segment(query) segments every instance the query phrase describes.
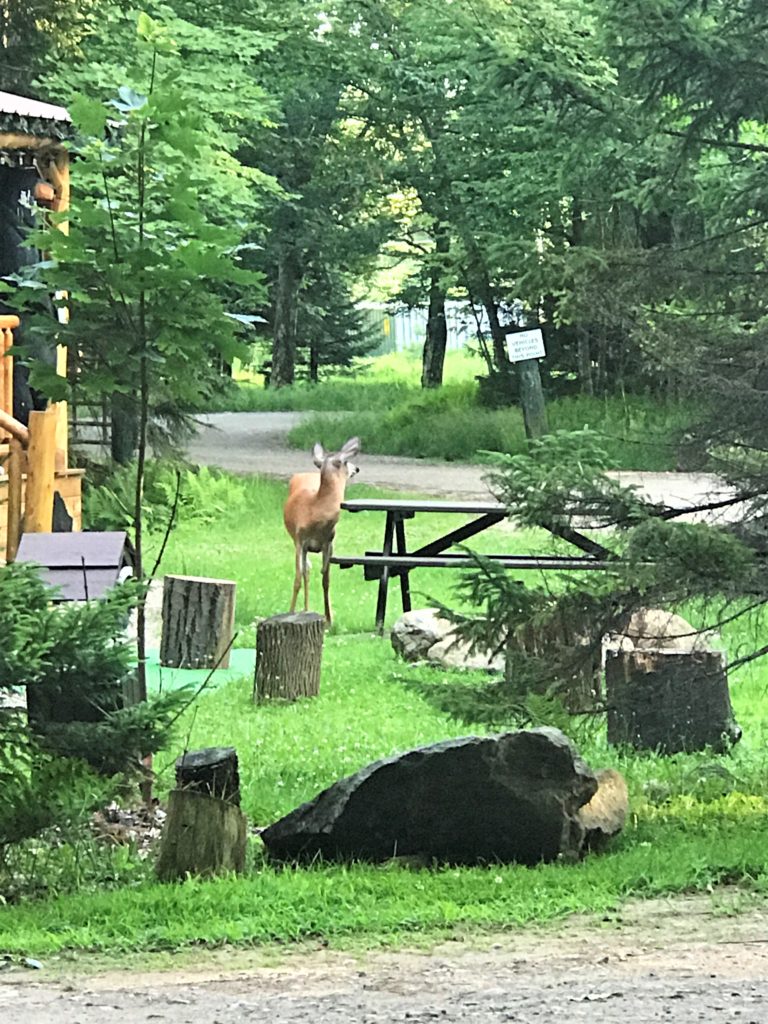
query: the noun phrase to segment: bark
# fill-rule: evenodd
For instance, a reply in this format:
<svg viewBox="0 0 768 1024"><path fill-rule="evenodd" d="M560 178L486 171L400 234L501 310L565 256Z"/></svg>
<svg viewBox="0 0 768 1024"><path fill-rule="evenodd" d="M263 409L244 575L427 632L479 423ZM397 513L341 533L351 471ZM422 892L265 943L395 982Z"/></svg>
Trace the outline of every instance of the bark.
<svg viewBox="0 0 768 1024"><path fill-rule="evenodd" d="M254 701L275 699L290 700L319 695L320 676L325 624L323 617L314 612L280 614L264 620L258 624L256 634L256 659L254 693Z"/></svg>
<svg viewBox="0 0 768 1024"><path fill-rule="evenodd" d="M575 327L577 343L577 369L582 393L590 396L594 394L594 386L592 376L592 363L590 330L586 325L577 323ZM572 220L571 243L574 247L583 246L585 223L582 207L578 198L574 198L572 205Z"/></svg>
<svg viewBox="0 0 768 1024"><path fill-rule="evenodd" d="M741 734L734 722L728 687L724 654L718 651L683 653L664 650L608 652L606 664L606 682L608 741L612 745L630 745L636 749L652 749L667 754L711 748L721 751Z"/></svg>
<svg viewBox="0 0 768 1024"><path fill-rule="evenodd" d="M425 344L423 352L421 384L423 388L434 388L442 386L447 341L446 304L446 289L442 282L442 267L439 263L432 268L429 295L429 305ZM449 250L449 236L440 228L435 235L435 253L437 257L446 256Z"/></svg>
<svg viewBox="0 0 768 1024"><path fill-rule="evenodd" d="M230 646L233 639L236 588L236 583L232 581L168 575L164 578L160 659L161 665L169 667L198 668L228 667Z"/></svg>
<svg viewBox="0 0 768 1024"><path fill-rule="evenodd" d="M156 871L160 881L183 880L187 875L206 876L243 872L245 865L246 837L246 819L238 807L233 804L193 790L174 790L169 795L168 810Z"/></svg>
<svg viewBox="0 0 768 1024"><path fill-rule="evenodd" d="M298 305L301 282L301 274L295 246L288 243L281 248L278 265L278 273L274 304L273 344L270 386L279 387L292 384L295 378L295 369L297 346Z"/></svg>
<svg viewBox="0 0 768 1024"><path fill-rule="evenodd" d="M237 753L233 747L215 747L187 752L176 761L176 788L182 790L190 790L226 801L236 806L240 806L240 786Z"/></svg>
<svg viewBox="0 0 768 1024"><path fill-rule="evenodd" d="M129 463L135 456L138 443L139 417L135 399L133 396L116 393L111 398L111 428L110 437L111 455L115 462L122 465Z"/></svg>

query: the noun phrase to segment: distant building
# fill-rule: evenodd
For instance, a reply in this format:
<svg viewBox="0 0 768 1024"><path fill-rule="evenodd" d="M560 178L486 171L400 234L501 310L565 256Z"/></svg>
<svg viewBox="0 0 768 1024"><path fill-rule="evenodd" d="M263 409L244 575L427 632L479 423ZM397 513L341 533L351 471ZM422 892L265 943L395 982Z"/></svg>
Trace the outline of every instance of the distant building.
<svg viewBox="0 0 768 1024"><path fill-rule="evenodd" d="M379 355L423 347L426 335L427 317L427 308L410 308L400 305L369 302L362 302L357 305L363 316L363 321L372 338L379 338L380 342L371 354ZM490 340L490 329L487 315L482 307L475 307L474 314L468 303L450 300L446 304L447 338L447 350L460 350L478 342L478 324L486 340ZM506 322L511 319L522 324L521 311L517 305L502 318Z"/></svg>

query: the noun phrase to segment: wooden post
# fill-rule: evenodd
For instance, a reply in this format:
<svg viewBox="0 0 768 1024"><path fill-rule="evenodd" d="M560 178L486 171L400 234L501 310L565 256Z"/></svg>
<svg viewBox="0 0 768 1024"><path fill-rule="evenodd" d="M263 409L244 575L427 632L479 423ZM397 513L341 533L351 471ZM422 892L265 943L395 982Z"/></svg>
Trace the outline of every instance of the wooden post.
<svg viewBox="0 0 768 1024"><path fill-rule="evenodd" d="M309 612L281 614L264 620L258 624L256 632L256 661L254 687L254 701L274 699L296 700L302 697L317 696L319 692L325 621L319 614Z"/></svg>
<svg viewBox="0 0 768 1024"><path fill-rule="evenodd" d="M67 212L70 205L70 175L68 151L62 147L56 147L52 152L46 168L46 178L54 188L56 193L52 208L55 213ZM68 464L68 407L66 402L59 402L56 441L58 468L64 469ZM56 371L59 376L67 377L67 357L68 351L66 345L58 345L56 355ZM57 310L60 323L69 322L69 310L67 306ZM65 235L69 235L69 220L60 220L57 224L58 229ZM68 298L66 292L56 293L56 299Z"/></svg>
<svg viewBox="0 0 768 1024"><path fill-rule="evenodd" d="M21 533L22 483L22 446L18 439L12 437L9 447L10 448L7 469L8 483L6 561L11 562L15 560Z"/></svg>
<svg viewBox="0 0 768 1024"><path fill-rule="evenodd" d="M25 503L25 531L30 533L39 532L51 532L53 516L53 499L58 413L56 405L52 405L44 411L32 411L29 416L28 464Z"/></svg>
<svg viewBox="0 0 768 1024"><path fill-rule="evenodd" d="M521 405L523 413L526 436L530 439L534 439L544 436L548 431L548 424L540 372L539 364L537 359L527 359L516 363L519 380Z"/></svg>
<svg viewBox="0 0 768 1024"><path fill-rule="evenodd" d="M229 652L234 632L236 585L235 581L186 576L169 575L164 578L162 613L162 633L160 653L160 664L169 667L198 668L229 667Z"/></svg>
<svg viewBox="0 0 768 1024"><path fill-rule="evenodd" d="M14 315L0 316L0 411L5 411L8 415L13 416L13 358L8 352L13 344L13 330L19 327L20 321L18 317Z"/></svg>

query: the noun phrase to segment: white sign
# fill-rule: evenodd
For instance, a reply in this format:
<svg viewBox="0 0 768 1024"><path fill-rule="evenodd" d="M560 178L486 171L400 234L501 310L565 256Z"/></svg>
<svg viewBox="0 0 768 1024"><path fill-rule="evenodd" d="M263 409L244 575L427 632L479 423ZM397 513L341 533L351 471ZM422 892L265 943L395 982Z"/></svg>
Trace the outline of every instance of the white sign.
<svg viewBox="0 0 768 1024"><path fill-rule="evenodd" d="M507 336L507 343L509 358L511 362L540 358L545 356L545 348L542 330L537 328L525 331L516 332Z"/></svg>

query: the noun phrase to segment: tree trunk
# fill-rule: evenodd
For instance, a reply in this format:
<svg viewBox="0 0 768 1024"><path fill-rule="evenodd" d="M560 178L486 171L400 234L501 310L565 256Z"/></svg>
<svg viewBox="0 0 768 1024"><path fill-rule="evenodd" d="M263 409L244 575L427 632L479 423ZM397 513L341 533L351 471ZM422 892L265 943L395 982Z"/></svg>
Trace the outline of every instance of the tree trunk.
<svg viewBox="0 0 768 1024"><path fill-rule="evenodd" d="M295 378L295 368L297 345L298 306L301 275L296 250L293 244L286 243L281 249L279 258L274 310L272 364L270 379L270 386L279 387L292 384Z"/></svg>
<svg viewBox="0 0 768 1024"><path fill-rule="evenodd" d="M446 288L442 282L444 269L439 260L449 252L449 236L441 229L437 229L435 241L435 254L439 262L432 267L430 280L429 304L425 343L423 352L421 388L435 388L442 386L447 341L446 304Z"/></svg>
<svg viewBox="0 0 768 1024"><path fill-rule="evenodd" d="M274 699L291 700L318 695L319 691L325 620L317 613L303 612L282 614L264 620L258 624L256 634L256 660L254 694L254 701Z"/></svg>
<svg viewBox="0 0 768 1024"><path fill-rule="evenodd" d="M607 652L606 683L608 743L615 745L629 744L636 749L652 749L667 754L712 748L721 751L742 734L734 722L728 687L724 653L717 651L684 653L661 650Z"/></svg>
<svg viewBox="0 0 768 1024"><path fill-rule="evenodd" d="M233 640L236 585L233 581L169 575L164 577L162 614L161 665L169 667L198 668L229 667L229 649Z"/></svg>
<svg viewBox="0 0 768 1024"><path fill-rule="evenodd" d="M169 794L168 809L156 871L160 881L183 880L187 875L208 876L230 873L242 873L245 866L246 838L246 819L238 807L231 803L193 790L177 790Z"/></svg>
<svg viewBox="0 0 768 1024"><path fill-rule="evenodd" d="M578 324L576 328L577 340L577 357L578 371L582 394L590 396L594 395L594 387L592 375L592 363L590 337L589 328Z"/></svg>
<svg viewBox="0 0 768 1024"><path fill-rule="evenodd" d="M129 463L135 457L138 441L138 412L134 396L115 393L111 400L111 426L110 437L111 455L114 461L122 465Z"/></svg>

